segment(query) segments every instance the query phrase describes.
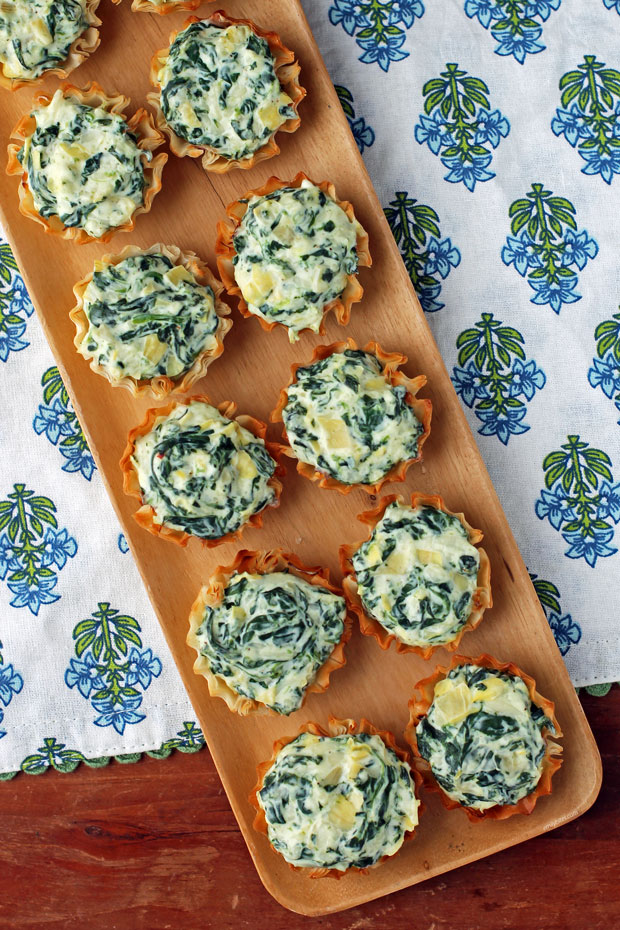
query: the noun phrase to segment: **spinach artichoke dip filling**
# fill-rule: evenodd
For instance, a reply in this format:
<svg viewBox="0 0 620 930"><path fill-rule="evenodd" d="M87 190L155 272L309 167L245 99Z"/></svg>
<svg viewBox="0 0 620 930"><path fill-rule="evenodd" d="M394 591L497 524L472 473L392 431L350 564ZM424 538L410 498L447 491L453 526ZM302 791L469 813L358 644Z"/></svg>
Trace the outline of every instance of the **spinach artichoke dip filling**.
<svg viewBox="0 0 620 930"><path fill-rule="evenodd" d="M268 483L276 467L263 442L235 421L225 417L215 408L204 402L195 401L187 405L181 405L155 424L149 433L136 439L132 462L136 470L144 502L153 508L158 522L198 537L209 539L218 538L235 531L275 499L275 491Z"/></svg>
<svg viewBox="0 0 620 930"><path fill-rule="evenodd" d="M289 442L297 458L345 484L374 484L383 478L395 464L417 457L418 443L423 427L406 401L406 387L390 385L376 357L363 351L347 349L297 370L296 382L287 389L288 398L283 417Z"/></svg>
<svg viewBox="0 0 620 930"><path fill-rule="evenodd" d="M265 776L257 797L266 817L269 841L293 866L331 868L343 871L351 867L364 868L374 865L381 857L394 855L401 846L406 832L414 829L418 822L418 803L409 769L383 741L378 735L365 734L324 737L303 733L280 751L273 765Z"/></svg>
<svg viewBox="0 0 620 930"><path fill-rule="evenodd" d="M314 681L318 670L328 658L343 634L346 605L342 597L287 572L276 572L265 574L240 573L231 577L220 604L206 607L203 622L197 632L201 654L207 658L212 673L220 677L237 693L266 705L281 714L290 714L301 706L306 688Z"/></svg>
<svg viewBox="0 0 620 930"><path fill-rule="evenodd" d="M161 107L167 123L179 137L193 144L208 147L227 159L240 159L252 154L266 142L287 120L296 116L291 99L282 89L274 70L274 60L266 40L256 35L248 25L238 24L222 28L203 20L191 24L176 36L158 76L161 87Z"/></svg>
<svg viewBox="0 0 620 930"><path fill-rule="evenodd" d="M47 70L56 68L66 60L73 42L88 28L85 0L2 0L0 7L0 61L6 78L34 80Z"/></svg>
<svg viewBox="0 0 620 930"><path fill-rule="evenodd" d="M429 764L435 778L448 796L462 805L481 811L497 805L513 805L536 789L541 776L546 746L541 730L546 727L553 733L553 726L540 707L532 702L526 684L520 677L474 665L463 665L452 669L445 679L436 683L434 699L426 717L419 723L416 730L418 749Z"/></svg>
<svg viewBox="0 0 620 930"><path fill-rule="evenodd" d="M28 183L37 212L43 217L57 215L66 227L79 227L95 238L127 222L142 203L145 184L141 155L151 158L151 152L141 152L134 136L121 116L109 112L102 107L91 107L63 94L59 88L48 105L35 109L32 114L36 122L36 129L26 140L18 156L27 173Z"/></svg>
<svg viewBox="0 0 620 930"><path fill-rule="evenodd" d="M210 287L199 285L192 274L182 265L174 265L167 256L160 254L133 255L113 266L96 262L94 274L83 295L84 312L90 325L79 349L85 358L93 358L116 381L128 376L137 380L149 379L161 375L173 378L187 371L202 352L216 349L219 318L216 312L214 295Z"/></svg>
<svg viewBox="0 0 620 930"><path fill-rule="evenodd" d="M279 322L289 327L291 341L297 340L299 331L306 328L318 333L326 305L341 295L347 284L347 277L357 272L358 260L356 247L359 224L351 220L340 206L309 180L304 180L299 188L285 187L263 196L254 196L249 199L246 212L233 237L235 253L233 259L235 279L251 312L269 322Z"/></svg>
<svg viewBox="0 0 620 930"><path fill-rule="evenodd" d="M359 595L366 611L405 644L422 647L451 642L464 626L471 612L473 594L476 588L480 557L476 548L469 542L467 532L457 517L430 506L411 507L392 502L368 539L354 554L352 562L356 575Z"/></svg>

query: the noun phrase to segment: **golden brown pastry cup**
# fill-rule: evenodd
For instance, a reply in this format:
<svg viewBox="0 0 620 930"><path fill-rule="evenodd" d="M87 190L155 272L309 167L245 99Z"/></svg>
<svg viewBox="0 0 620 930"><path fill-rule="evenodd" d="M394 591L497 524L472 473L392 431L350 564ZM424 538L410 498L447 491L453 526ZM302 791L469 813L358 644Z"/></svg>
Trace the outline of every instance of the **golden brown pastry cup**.
<svg viewBox="0 0 620 930"><path fill-rule="evenodd" d="M65 79L73 71L91 54L97 49L100 43L99 28L102 21L97 17L96 13L100 0L86 0L85 9L85 16L87 27L73 42L64 61L56 67L47 69L38 77L30 79L22 77L14 78L5 76L3 63L0 63L0 87L14 91L25 86L33 87L39 84L49 75L53 75L61 79Z"/></svg>
<svg viewBox="0 0 620 930"><path fill-rule="evenodd" d="M240 573L266 574L285 571L314 585L341 596L344 592L329 581L329 573L325 568L305 566L294 554L286 553L281 549L262 551L241 549L237 554L232 564L227 566L218 566L206 585L202 588L191 609L189 617L189 631L186 643L198 652L193 671L206 679L210 694L225 701L230 710L240 715L259 713L283 716L260 702L237 693L220 677L211 671L208 659L200 651L200 642L196 634L203 622L205 606L215 607L220 603L233 575ZM315 679L306 689L302 705L310 693L321 693L327 690L331 673L346 664L345 646L351 637L353 621L347 607L343 632L328 658L317 671Z"/></svg>
<svg viewBox="0 0 620 930"><path fill-rule="evenodd" d="M125 223L109 230L100 237L94 237L77 227L66 227L58 216L43 217L37 212L29 185L27 172L17 157L25 141L36 129L36 119L29 113L18 122L10 137L18 141L11 142L8 147L7 174L19 176L19 209L21 213L43 226L45 231L66 239L71 239L80 244L94 241L107 242L118 232L128 232L134 229L136 216L150 211L154 197L162 187L161 175L168 156L164 153L160 153L149 161L145 154L141 159L146 184L143 195L143 203L136 207L130 219ZM164 138L154 125L152 117L142 108L137 110L128 121L123 112L130 103L130 99L122 94L110 96L94 81L82 89L70 84L60 85L64 97L73 97L80 103L92 107L100 107L123 118L130 132L137 137L137 145L144 153L153 151L164 143ZM33 100L33 107L47 106L51 101L53 93L38 93Z"/></svg>
<svg viewBox="0 0 620 930"><path fill-rule="evenodd" d="M472 609L466 623L452 641L425 647L406 644L385 628L374 618L368 615L363 606L358 590L352 558L362 544L368 540L390 504L397 501L401 505L406 502L402 494L394 494L384 497L374 509L363 513L358 516L359 521L369 526L370 530L366 539L356 545L342 545L339 551L340 562L344 575L342 586L351 609L357 615L362 633L375 638L383 650L387 650L392 642L396 642L397 653L416 653L426 660L438 649L442 648L448 651L456 651L465 633L476 628L482 620L484 611L492 606L492 598L490 582L490 563L487 553L482 547L478 547L480 561L477 578L477 585L472 598ZM476 546L483 538L482 532L470 526L462 513L456 513L448 509L440 495L428 495L418 492L413 492L409 502L412 508L419 506L430 506L456 517L467 532L469 542Z"/></svg>
<svg viewBox="0 0 620 930"><path fill-rule="evenodd" d="M308 732L318 736L330 737L348 734L353 735L363 733L379 736L388 748L392 750L400 760L409 764L417 798L422 784L422 778L416 768L411 766L409 754L398 746L394 735L389 731L379 730L365 718L361 718L359 724L351 718L339 719L330 715L326 729L314 722L309 722L303 725L295 735L278 739L274 744L271 758L257 767L258 780L249 797L250 802L257 812L253 824L256 831L268 837L268 827L264 812L258 800L258 794L262 787L265 776L274 763L280 751L302 733ZM287 863L292 870L306 875L312 878L332 877L338 879L350 872L367 873L370 868L375 868L391 856L382 856L373 866L366 868L351 867L345 871L327 868L304 868ZM404 842L411 840L415 835L416 829L405 833ZM425 806L420 802L417 811L419 820Z"/></svg>
<svg viewBox="0 0 620 930"><path fill-rule="evenodd" d="M275 498L267 507L278 507L283 486L279 479L286 473L281 463L281 445L265 440L267 425L263 422L247 415L234 416L237 408L235 403L229 400L216 405L205 395L194 395L181 401L173 401L164 406L147 410L143 421L129 432L127 444L119 465L123 476L123 489L126 494L137 499L142 506L133 514L135 521L149 532L161 538L183 547L187 545L191 537L195 538L206 548L213 548L227 542L239 540L245 527L262 527L264 509L252 515L249 520L236 530L216 539L207 539L196 537L157 521L154 509L144 502L137 474L131 459L134 453L136 440L150 432L157 420L166 417L177 407L199 401L214 407L224 416L235 421L262 441L276 464L274 473L267 483L275 491Z"/></svg>
<svg viewBox="0 0 620 930"><path fill-rule="evenodd" d="M219 274L229 294L237 297L239 310L244 317L257 319L264 330L270 331L279 325L288 331L289 327L278 321L270 322L250 312L249 308L235 279L233 259L236 255L233 237L247 210L247 200L253 196L261 197L283 188L300 188L304 180L311 180L305 173L299 172L292 181L283 181L276 177L272 177L261 187L247 192L242 198L228 205L226 211L233 224L221 220L217 227L216 253ZM347 282L341 295L330 302L323 309L323 318L318 334L325 333L325 322L327 314L333 311L339 324L344 326L349 322L352 305L360 301L364 292L355 273L347 276ZM351 222L357 223L357 240L356 247L358 259L358 267L371 267L372 261L368 246L368 236L357 220L351 202L338 200L334 186L330 181L312 182L319 188L343 210ZM299 332L313 331L307 328Z"/></svg>
<svg viewBox="0 0 620 930"><path fill-rule="evenodd" d="M375 342L368 342L362 350L374 355L381 364L386 381L393 386L404 386L406 390L405 401L412 409L416 417L423 427L423 431L418 440L418 454L414 457L394 465L379 482L373 485L356 484L347 485L320 471L315 466L297 460L297 471L305 477L317 483L319 487L335 490L343 494L348 494L351 490L359 488L370 494L377 494L385 483L403 481L410 466L422 459L422 447L430 434L432 411L432 402L428 399L417 398L417 393L427 382L426 376L421 375L411 380L397 369L408 361L407 356L397 353L387 353ZM283 412L288 401L288 388L296 382L298 369L307 367L317 361L348 349L357 350L358 346L351 337L344 341L316 347L309 361L294 364L291 368L291 378L288 385L281 390L278 403L270 417L271 422L283 422ZM283 451L288 457L297 458L283 426L283 437L287 444Z"/></svg>
<svg viewBox="0 0 620 930"><path fill-rule="evenodd" d="M114 378L93 358L89 360L90 367L96 373L105 377L112 385L127 388L135 397L148 393L159 400L173 393L186 393L191 386L205 375L210 364L224 352L223 340L233 324L229 318L230 308L220 298L225 288L207 266L194 252L181 250L177 247L157 243L145 249L130 245L117 254L106 254L98 261L104 265L113 266L132 256L141 255L162 254L171 260L174 266L183 265L193 276L200 286L212 288L215 300L215 309L219 322L215 335L216 339L216 348L202 351L188 370L173 379L164 375L158 375L146 380L138 380L132 377ZM84 294L93 277L93 270L87 276L75 284L73 289L77 302L69 314L76 327L75 346L79 350L88 334L89 322L84 309Z"/></svg>
<svg viewBox="0 0 620 930"><path fill-rule="evenodd" d="M186 29L190 24L204 20L214 25L224 27L237 24L248 26L258 36L266 40L274 60L274 70L282 89L291 99L295 117L287 120L270 136L266 142L252 154L239 159L226 158L211 147L196 145L178 136L166 121L161 105L159 75L169 52L169 46L156 51L151 61L150 82L157 90L148 94L146 98L155 111L157 125L168 137L172 152L179 157L202 158L202 166L205 171L224 173L236 168L248 170L261 161L279 155L280 149L274 138L278 132L292 133L297 130L301 121L297 113L299 105L306 95L306 91L299 83L300 66L295 60L295 54L284 45L276 33L263 30L251 20L230 17L220 9L207 17L190 16L180 28L172 32L169 39L171 45L178 34Z"/></svg>
<svg viewBox="0 0 620 930"><path fill-rule="evenodd" d="M563 735L555 715L554 703L540 695L536 689L536 681L512 662L501 662L486 653L473 658L455 654L447 667L438 666L430 676L418 682L414 690L421 696L412 698L409 703L410 717L404 736L413 753L416 764L422 776L425 788L438 793L443 806L449 810L462 807L470 821L479 822L486 820L504 820L516 814L531 814L539 797L550 794L552 790L552 777L562 764L562 747L551 739L549 729L542 730L546 746L541 777L534 791L513 805L497 805L482 811L466 807L448 796L439 785L433 775L429 764L420 754L417 743L416 728L422 718L426 716L433 701L436 683L445 678L450 670L460 665L469 664L520 677L526 684L532 702L539 706L555 728L554 736L559 738Z"/></svg>

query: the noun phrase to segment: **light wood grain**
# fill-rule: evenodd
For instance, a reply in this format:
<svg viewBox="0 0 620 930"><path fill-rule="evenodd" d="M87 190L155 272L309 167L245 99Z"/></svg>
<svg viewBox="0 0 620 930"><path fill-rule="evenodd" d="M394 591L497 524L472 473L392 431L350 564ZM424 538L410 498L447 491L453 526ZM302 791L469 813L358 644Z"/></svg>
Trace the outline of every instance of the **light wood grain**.
<svg viewBox="0 0 620 930"><path fill-rule="evenodd" d="M197 162L172 158L164 169L163 187L149 215L139 218L134 235L116 235L109 246L79 246L47 235L17 212L16 179L0 176L1 217L63 376L209 744L210 750L263 883L284 906L305 914L327 914L383 895L542 833L576 817L591 805L600 787L600 761L596 747L513 538L421 310L297 0L229 0L229 15L254 17L265 28L277 30L298 55L308 96L300 108L302 128L279 140L283 154L248 171L208 177ZM256 764L269 757L274 739L295 732L307 718L325 722L328 714L369 718L377 727L391 729L402 739L413 684L433 667L416 656L382 652L374 641L356 634L348 648L348 662L325 695L312 695L303 710L285 719L235 718L221 701L209 698L207 685L192 673L193 653L185 644L188 611L197 592L216 564L232 561L237 547L229 545L207 552L193 540L185 551L149 535L131 520L136 501L123 497L118 463L128 430L142 418L146 403L96 377L73 348L73 327L67 314L72 305L72 284L87 273L96 257L132 242L145 247L159 240L194 250L214 266L215 227L225 204L264 182L271 173L288 180L301 169L315 180L332 179L339 197L351 200L370 237L374 266L359 275L366 292L345 331L329 320L325 338L306 335L292 348L284 331L263 332L256 320L242 320L236 310L224 353L196 388L218 402L232 397L243 411L265 420L288 378L290 363L309 358L315 345L351 335L361 345L374 338L387 350L408 354L407 375L426 374L434 408L432 433L424 449L424 462L410 469L405 489L442 494L450 510L463 511L470 522L485 531L484 545L491 559L494 606L478 630L464 638L460 652L473 655L485 651L515 662L536 678L540 691L555 701L564 733L565 761L550 798L543 798L532 815L500 823L469 824L462 812L445 812L436 799L425 797L428 805L415 840L399 855L367 875L347 875L340 881L313 881L294 873L252 828L252 810L246 798L254 782ZM375 502L360 490L345 497L316 487L289 467L280 509L266 514L264 529L247 531L242 543L249 548L283 547L310 564L326 564L337 578L338 544L360 540L365 533L354 517ZM131 13L128 3L103 9L102 48L73 77L77 84L95 78L109 91L124 91L136 107L145 102L151 53L166 44L168 32L183 22L182 14L164 18ZM0 97L0 123L5 137L29 105L31 94L23 90Z"/></svg>

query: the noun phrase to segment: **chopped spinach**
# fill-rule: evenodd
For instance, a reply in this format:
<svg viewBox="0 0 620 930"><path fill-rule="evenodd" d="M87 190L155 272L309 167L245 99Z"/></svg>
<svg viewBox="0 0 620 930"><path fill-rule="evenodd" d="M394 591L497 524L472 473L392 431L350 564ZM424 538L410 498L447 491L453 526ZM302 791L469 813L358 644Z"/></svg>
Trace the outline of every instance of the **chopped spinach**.
<svg viewBox="0 0 620 930"><path fill-rule="evenodd" d="M366 612L404 643L422 647L447 643L455 639L471 613L473 594L477 584L479 554L468 539L467 532L457 517L430 506L408 507L395 502L390 504L368 540L359 547L352 560L357 579L358 591Z"/></svg>
<svg viewBox="0 0 620 930"><path fill-rule="evenodd" d="M275 464L261 440L202 401L192 401L187 404L180 404L170 413L157 421L149 433L137 439L132 461L136 469L144 501L153 508L159 522L201 538L216 539L236 530L274 500L275 492L269 481L275 470Z"/></svg>
<svg viewBox="0 0 620 930"><path fill-rule="evenodd" d="M317 332L320 327L325 307L343 293L349 275L355 274L358 266L357 245L358 224L351 221L338 204L311 182L304 179L300 188L283 187L269 194L250 198L246 212L234 235L235 256L233 260L236 281L251 312L270 322L279 322L288 327L291 341L296 341L300 330L307 328Z"/></svg>
<svg viewBox="0 0 620 930"><path fill-rule="evenodd" d="M342 635L346 610L343 598L286 571L262 575L244 573L233 576L227 585L220 603L205 608L203 623L197 632L201 652L207 659L212 673L222 678L237 693L265 704L281 714L290 714L301 705L306 690Z"/></svg>
<svg viewBox="0 0 620 930"><path fill-rule="evenodd" d="M25 140L22 159L36 210L42 217L57 216L66 227L80 227L93 237L99 237L109 230L125 223L142 203L145 181L140 149L122 117L109 113L101 107L94 108L80 103L73 97L67 96L59 88L48 105L36 108L33 112L36 126L32 134Z"/></svg>
<svg viewBox="0 0 620 930"><path fill-rule="evenodd" d="M295 116L291 99L283 92L274 70L274 60L266 40L259 37L247 26L239 24L222 27L203 20L190 24L175 37L159 75L162 108L166 121L179 137L194 144L209 147L225 158L238 159L249 156L264 144L285 121Z"/></svg>
<svg viewBox="0 0 620 930"><path fill-rule="evenodd" d="M34 80L47 70L59 67L67 58L72 44L88 27L86 15L86 0L13 0L0 5L0 61L6 76L18 79Z"/></svg>
<svg viewBox="0 0 620 930"><path fill-rule="evenodd" d="M90 324L85 339L89 341L79 349L86 358L94 358L115 381L127 375L138 380L149 379L159 375L175 378L190 368L200 353L215 348L219 321L211 288L199 285L189 273L177 278L172 261L162 254L133 255L114 265L107 265L95 273L84 294L84 311Z"/></svg>
<svg viewBox="0 0 620 930"><path fill-rule="evenodd" d="M539 706L532 702L526 684L517 676L474 665L460 665L447 674L449 685L436 695L427 715L418 725L416 732L418 749L429 764L438 783L451 798L466 806L481 810L497 805L513 805L534 790L540 778L545 750L545 741L541 731L551 725ZM458 702L452 705L452 693L458 688Z"/></svg>
<svg viewBox="0 0 620 930"><path fill-rule="evenodd" d="M383 478L395 464L417 457L419 438L424 429L404 399L405 387L391 385L385 377L378 359L373 355L357 350L346 349L298 369L295 383L288 388L288 399L283 416L290 444L298 458L345 484L374 484Z"/></svg>
<svg viewBox="0 0 620 930"><path fill-rule="evenodd" d="M405 833L417 826L417 801L409 768L377 735L362 734L324 737L303 733L280 751L265 777L257 798L265 813L270 841L289 863L299 867L331 868L343 871L351 867L365 868L374 864L383 856L395 854L402 844Z"/></svg>

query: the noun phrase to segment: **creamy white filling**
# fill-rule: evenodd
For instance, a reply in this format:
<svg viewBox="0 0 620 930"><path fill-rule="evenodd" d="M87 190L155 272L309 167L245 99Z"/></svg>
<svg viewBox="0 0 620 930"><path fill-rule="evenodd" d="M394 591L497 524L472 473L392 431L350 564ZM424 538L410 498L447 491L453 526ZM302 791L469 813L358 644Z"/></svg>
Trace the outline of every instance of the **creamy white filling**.
<svg viewBox="0 0 620 930"><path fill-rule="evenodd" d="M350 220L342 208L309 180L304 180L300 188L283 188L268 195L249 198L247 210L234 236L235 258L235 279L251 312L269 322L280 322L288 327L290 340L295 341L300 330L307 328L318 333L322 320L325 306L341 295L346 286L348 277L357 271L357 254L356 247L359 224Z"/></svg>
<svg viewBox="0 0 620 930"><path fill-rule="evenodd" d="M140 150L122 118L101 108L83 105L70 96L65 97L59 88L48 105L37 108L32 113L36 121L36 130L25 141L21 156L26 169L35 207L41 216L57 215L66 226L81 228L95 238L127 222L143 201L144 177Z"/></svg>
<svg viewBox="0 0 620 930"><path fill-rule="evenodd" d="M158 522L203 538L218 538L239 528L274 499L275 492L269 481L275 469L275 464L262 441L236 422L221 415L217 409L201 401L178 405L170 414L157 420L150 432L136 440L132 461L136 470L144 501L153 508Z"/></svg>
<svg viewBox="0 0 620 930"><path fill-rule="evenodd" d="M394 465L418 456L418 439L424 429L405 400L406 390L404 386L394 387L386 378L376 357L365 352L348 349L297 370L296 382L287 389L288 398L283 417L290 444L298 459L346 484L374 484L383 478Z"/></svg>
<svg viewBox="0 0 620 930"><path fill-rule="evenodd" d="M159 375L175 378L190 368L199 354L215 350L217 343L216 333L219 321L211 288L201 286L183 265L175 265L162 254L130 256L114 266L96 262L94 274L83 295L84 312L90 325L78 351L86 358L93 358L116 381L128 376L137 380L149 379Z"/></svg>
<svg viewBox="0 0 620 930"><path fill-rule="evenodd" d="M513 804L533 791L541 776L545 751L545 741L540 730L551 725L540 709L532 703L526 684L521 678L472 665L464 665L451 670L446 678L437 683L433 702L427 715L417 727L418 749L430 765L434 775L448 796L459 803L477 810L485 810L496 805Z"/></svg>
<svg viewBox="0 0 620 930"><path fill-rule="evenodd" d="M197 633L201 654L207 658L211 672L221 678L235 692L255 700L285 714L291 713L301 705L307 687L313 682L320 667L327 659L342 635L346 610L344 598L285 571L265 574L239 573L231 578L218 605L206 607L203 623Z"/></svg>
<svg viewBox="0 0 620 930"><path fill-rule="evenodd" d="M207 146L226 158L244 158L262 146L287 119L295 116L290 98L282 89L275 73L273 57L266 41L258 36L246 25L238 24L222 27L203 21L191 24L176 37L159 72L162 110L168 123L178 136L194 144Z"/></svg>
<svg viewBox="0 0 620 930"><path fill-rule="evenodd" d="M86 19L86 0L3 0L0 4L0 59L5 77L9 78L33 80L49 69L58 67L66 60L71 45L88 26Z"/></svg>
<svg viewBox="0 0 620 930"><path fill-rule="evenodd" d="M352 560L357 579L358 591L366 611L403 642L422 647L450 642L464 626L471 612L472 597L477 585L477 576L480 558L477 549L469 542L466 530L457 518L434 508L420 506L413 508L392 502L368 539L357 551Z"/></svg>
<svg viewBox="0 0 620 930"><path fill-rule="evenodd" d="M265 777L257 797L267 819L269 840L288 862L298 867L331 868L343 871L352 866L363 868L374 864L383 856L391 856L401 847L406 832L414 829L418 822L418 803L409 769L377 735L323 737L304 732L282 749Z"/></svg>

